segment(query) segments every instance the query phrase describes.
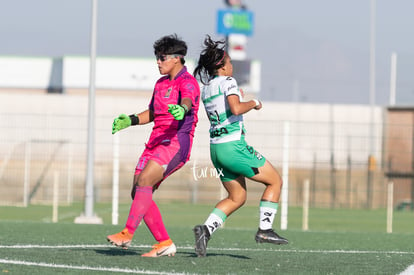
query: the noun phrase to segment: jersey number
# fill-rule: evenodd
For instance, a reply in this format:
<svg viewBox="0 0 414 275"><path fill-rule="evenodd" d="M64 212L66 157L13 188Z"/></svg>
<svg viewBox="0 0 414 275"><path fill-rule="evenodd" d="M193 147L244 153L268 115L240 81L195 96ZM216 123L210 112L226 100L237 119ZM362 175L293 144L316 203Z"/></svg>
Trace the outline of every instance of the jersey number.
<svg viewBox="0 0 414 275"><path fill-rule="evenodd" d="M216 109L214 112L208 112L208 115L209 119L212 123L214 125L220 124L220 118L218 113Z"/></svg>

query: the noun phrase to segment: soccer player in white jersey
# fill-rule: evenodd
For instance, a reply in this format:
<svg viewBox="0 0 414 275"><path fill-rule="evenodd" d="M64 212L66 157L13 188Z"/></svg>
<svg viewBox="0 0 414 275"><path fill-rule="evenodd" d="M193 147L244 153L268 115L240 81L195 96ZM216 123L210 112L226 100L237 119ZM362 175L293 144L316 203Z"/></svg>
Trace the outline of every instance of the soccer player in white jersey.
<svg viewBox="0 0 414 275"><path fill-rule="evenodd" d="M213 41L209 35L204 41L204 48L200 54L198 64L194 71L194 76L198 78L204 85L202 89L201 97L210 122L210 155L215 168L221 171L220 180L228 193L227 197L217 203L215 207L203 224L195 226L193 230L195 235L195 252L200 257L206 256L207 244L214 232L223 224L227 217L243 205L246 200L246 177L256 182L264 184L265 188L260 201L259 228L255 236L256 242L260 243L265 242L275 244L288 244L288 240L278 235L272 228L274 219L277 212L282 183L282 179L277 171L268 160L245 141L245 131L243 121L243 114L253 110L258 110L262 109L262 103L256 99L248 101L243 101L243 94L238 87L237 82L233 77L233 68L230 57L224 49L225 45L224 41Z"/></svg>

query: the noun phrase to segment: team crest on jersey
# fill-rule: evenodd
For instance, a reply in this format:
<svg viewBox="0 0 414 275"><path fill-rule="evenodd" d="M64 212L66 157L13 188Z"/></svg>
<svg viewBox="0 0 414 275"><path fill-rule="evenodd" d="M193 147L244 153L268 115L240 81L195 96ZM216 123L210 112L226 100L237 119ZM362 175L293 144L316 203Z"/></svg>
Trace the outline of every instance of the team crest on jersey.
<svg viewBox="0 0 414 275"><path fill-rule="evenodd" d="M191 83L187 83L186 86L186 90L190 91L194 91L195 89L194 85Z"/></svg>
<svg viewBox="0 0 414 275"><path fill-rule="evenodd" d="M264 157L258 152L256 150L255 153L254 153L257 159L260 160Z"/></svg>
<svg viewBox="0 0 414 275"><path fill-rule="evenodd" d="M169 89L168 87L166 94L165 92L164 98L169 98L172 90L171 86Z"/></svg>

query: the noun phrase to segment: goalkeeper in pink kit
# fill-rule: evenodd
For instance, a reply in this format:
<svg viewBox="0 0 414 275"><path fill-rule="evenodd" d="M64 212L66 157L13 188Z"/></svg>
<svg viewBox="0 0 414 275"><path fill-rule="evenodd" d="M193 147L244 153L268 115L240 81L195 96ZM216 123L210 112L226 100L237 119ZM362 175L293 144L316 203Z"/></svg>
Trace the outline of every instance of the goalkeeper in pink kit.
<svg viewBox="0 0 414 275"><path fill-rule="evenodd" d="M186 70L184 57L187 52L187 44L175 35L162 37L154 43L154 52L159 70L162 77L156 82L148 109L140 113L128 115L122 114L114 120L112 127L112 134L129 126L146 124L152 122L154 123L153 129L144 150L137 163L131 194L133 200L125 227L121 232L107 236L107 240L114 245L127 249L130 245L134 234L141 221L144 221L157 242L151 251L142 255L144 257L174 256L176 247L167 232L157 205L153 200L153 193L159 186L163 180L183 166L189 159L196 125L198 121L198 116L200 89L197 80Z"/></svg>

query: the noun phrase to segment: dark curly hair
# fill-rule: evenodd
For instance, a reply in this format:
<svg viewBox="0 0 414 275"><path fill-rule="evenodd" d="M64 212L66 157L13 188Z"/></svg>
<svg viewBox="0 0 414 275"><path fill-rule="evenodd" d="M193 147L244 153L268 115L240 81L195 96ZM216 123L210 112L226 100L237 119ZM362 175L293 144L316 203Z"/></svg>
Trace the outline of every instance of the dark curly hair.
<svg viewBox="0 0 414 275"><path fill-rule="evenodd" d="M186 63L185 62L184 57L187 53L187 46L186 42L181 39L176 35L178 34L172 34L174 35L170 35L162 37L153 43L154 53L156 56L164 54L168 55L169 54L178 54L182 56L180 59L182 64Z"/></svg>
<svg viewBox="0 0 414 275"><path fill-rule="evenodd" d="M194 76L199 78L199 79L203 84L207 84L209 80L217 74L218 69L224 65L226 53L225 48L225 41L213 41L209 35L207 35L204 41L204 45L205 47L201 53L196 67L193 74Z"/></svg>

